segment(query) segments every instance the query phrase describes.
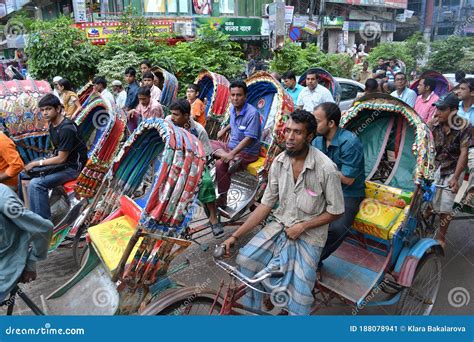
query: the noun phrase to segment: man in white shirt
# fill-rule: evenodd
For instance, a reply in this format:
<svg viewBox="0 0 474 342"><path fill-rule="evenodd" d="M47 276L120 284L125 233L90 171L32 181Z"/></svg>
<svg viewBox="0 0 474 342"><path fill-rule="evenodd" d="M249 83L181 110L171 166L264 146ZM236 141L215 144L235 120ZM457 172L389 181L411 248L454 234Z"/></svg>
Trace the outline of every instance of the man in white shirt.
<svg viewBox="0 0 474 342"><path fill-rule="evenodd" d="M297 100L297 109L303 109L307 111L311 112L320 104L326 102L330 102L335 103L334 99L332 95L328 89L318 83L318 78L316 70L312 69L307 72L306 79L306 87L300 93Z"/></svg>
<svg viewBox="0 0 474 342"><path fill-rule="evenodd" d="M100 94L100 95L107 105L110 111L112 108L112 104L115 104L115 99L111 92L107 89L107 82L105 78L100 76L94 78L93 82L94 90L95 91Z"/></svg>
<svg viewBox="0 0 474 342"><path fill-rule="evenodd" d="M116 105L120 108L124 108L125 106L127 95L126 91L123 88L122 82L118 80L114 80L112 83L112 89L115 97L115 101Z"/></svg>
<svg viewBox="0 0 474 342"><path fill-rule="evenodd" d="M395 91L391 93L391 96L395 97L401 100L407 104L411 107L414 108L417 97L417 96L416 92L410 89L406 86L407 84L407 79L405 74L401 72L398 72L395 76L395 86L396 90Z"/></svg>

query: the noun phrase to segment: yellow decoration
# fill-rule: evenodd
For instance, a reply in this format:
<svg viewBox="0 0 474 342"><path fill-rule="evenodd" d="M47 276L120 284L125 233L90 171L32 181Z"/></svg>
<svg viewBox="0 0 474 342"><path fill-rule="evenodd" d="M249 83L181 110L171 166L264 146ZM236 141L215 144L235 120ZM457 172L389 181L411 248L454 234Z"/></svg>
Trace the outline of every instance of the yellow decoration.
<svg viewBox="0 0 474 342"><path fill-rule="evenodd" d="M369 181L366 181L365 184L366 188L365 189L366 198L371 198L375 199L384 204L397 207L402 209L406 207L405 206L410 204L413 194L412 192L408 192L401 189L396 188L381 184Z"/></svg>
<svg viewBox="0 0 474 342"><path fill-rule="evenodd" d="M136 230L136 227L132 220L126 216L122 216L113 220L91 227L88 231L93 244L101 259L110 272L111 274L118 265L130 239ZM134 256L137 249L141 242L142 238L140 238L126 263L130 263Z"/></svg>

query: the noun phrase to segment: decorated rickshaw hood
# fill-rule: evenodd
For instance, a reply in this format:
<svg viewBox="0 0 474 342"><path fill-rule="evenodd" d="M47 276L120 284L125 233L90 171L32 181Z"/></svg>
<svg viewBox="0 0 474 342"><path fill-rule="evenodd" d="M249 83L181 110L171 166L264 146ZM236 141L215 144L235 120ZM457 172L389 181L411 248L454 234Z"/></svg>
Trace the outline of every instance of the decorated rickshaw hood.
<svg viewBox="0 0 474 342"><path fill-rule="evenodd" d="M199 97L202 99L207 96L208 102L206 106L206 117L212 116L219 117L224 116L228 108L230 103L229 99L230 95L230 88L229 90L230 82L224 76L207 70L202 70L196 79L195 83L201 87L201 91ZM211 88L207 93L201 85L206 79L210 79L213 82L212 93L211 95Z"/></svg>
<svg viewBox="0 0 474 342"><path fill-rule="evenodd" d="M341 127L347 127L349 123L360 118L360 113L364 110L393 112L400 113L415 131L415 141L412 147L412 152L417 158L416 175L416 179L423 178L429 180L434 179L435 163L435 151L433 138L430 130L426 124L413 109L402 101L386 94L371 94L365 96L360 99L347 111L343 113L340 124Z"/></svg>

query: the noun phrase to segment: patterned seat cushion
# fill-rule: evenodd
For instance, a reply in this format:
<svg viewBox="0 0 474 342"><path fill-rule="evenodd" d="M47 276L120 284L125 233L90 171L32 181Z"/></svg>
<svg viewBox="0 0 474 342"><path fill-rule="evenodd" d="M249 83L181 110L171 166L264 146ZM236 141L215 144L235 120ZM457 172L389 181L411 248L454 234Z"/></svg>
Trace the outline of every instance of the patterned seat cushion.
<svg viewBox="0 0 474 342"><path fill-rule="evenodd" d="M251 174L255 176L257 176L258 172L261 168L263 168L265 161L265 157L261 157L261 155L255 162L251 163L247 166L247 171Z"/></svg>

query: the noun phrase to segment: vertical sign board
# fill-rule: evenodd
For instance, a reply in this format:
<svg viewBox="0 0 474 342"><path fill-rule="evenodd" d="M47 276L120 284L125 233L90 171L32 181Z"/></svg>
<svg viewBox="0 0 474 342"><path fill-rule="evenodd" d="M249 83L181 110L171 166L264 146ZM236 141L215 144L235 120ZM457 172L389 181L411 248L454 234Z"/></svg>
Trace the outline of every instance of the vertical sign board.
<svg viewBox="0 0 474 342"><path fill-rule="evenodd" d="M86 22L87 17L86 6L85 0L73 0L73 2L74 18L76 23L81 23Z"/></svg>
<svg viewBox="0 0 474 342"><path fill-rule="evenodd" d="M282 48L284 44L285 36L285 2L277 2L269 4L269 15L270 37L270 48L274 50L275 49Z"/></svg>

